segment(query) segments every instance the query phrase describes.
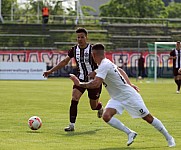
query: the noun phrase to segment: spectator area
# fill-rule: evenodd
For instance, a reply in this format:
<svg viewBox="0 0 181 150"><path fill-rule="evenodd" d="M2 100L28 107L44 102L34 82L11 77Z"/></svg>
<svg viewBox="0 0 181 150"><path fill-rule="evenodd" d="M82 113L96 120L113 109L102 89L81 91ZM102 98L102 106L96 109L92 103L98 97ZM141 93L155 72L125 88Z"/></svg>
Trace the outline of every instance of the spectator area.
<svg viewBox="0 0 181 150"><path fill-rule="evenodd" d="M163 24L142 24L144 23L139 24L131 23L133 24L121 23L115 24L91 25L83 25L80 27L85 27L88 31L89 34L88 37L89 42L93 44L99 42L105 44L107 50L113 50L123 48L134 48L138 47L138 42L140 42L140 48L144 48L147 47L147 43L152 43L156 41L174 41L178 39L181 34L181 30L174 28L169 28ZM34 49L39 48L50 49L67 50L76 43L76 34L74 34L78 26L72 24L68 25L58 24L49 24L45 25L37 24L0 24L0 47L1 49L9 47L26 49L30 48L30 47Z"/></svg>

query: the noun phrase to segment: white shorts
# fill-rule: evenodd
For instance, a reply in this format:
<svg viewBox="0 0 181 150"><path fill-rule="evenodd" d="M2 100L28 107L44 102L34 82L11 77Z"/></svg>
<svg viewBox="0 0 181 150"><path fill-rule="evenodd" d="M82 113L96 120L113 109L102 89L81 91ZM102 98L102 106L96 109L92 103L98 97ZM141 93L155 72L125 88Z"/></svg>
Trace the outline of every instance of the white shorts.
<svg viewBox="0 0 181 150"><path fill-rule="evenodd" d="M121 115L125 109L132 117L133 118L142 118L149 114L149 111L144 103L144 102L141 97L142 96L136 96L134 97L133 97L123 101L111 99L109 100L105 108L112 108L117 110L117 114L120 114Z"/></svg>

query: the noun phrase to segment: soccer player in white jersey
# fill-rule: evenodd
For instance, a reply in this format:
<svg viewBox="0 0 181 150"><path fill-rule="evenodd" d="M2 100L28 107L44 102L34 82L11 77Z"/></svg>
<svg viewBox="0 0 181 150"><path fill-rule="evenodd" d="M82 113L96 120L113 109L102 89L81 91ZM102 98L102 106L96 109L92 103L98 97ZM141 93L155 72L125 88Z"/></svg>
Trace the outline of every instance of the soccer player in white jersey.
<svg viewBox="0 0 181 150"><path fill-rule="evenodd" d="M94 74L94 70L98 67L96 63L94 61L91 54L92 45L88 43L87 42L88 33L86 29L84 28L78 28L76 31L78 44L74 46L68 51L68 55L54 67L51 69L47 71L45 71L43 75L46 77L55 71L62 68L66 66L71 59L72 58L74 58L77 66L77 72L76 76L83 82L85 82L89 81L89 80L92 75L90 74ZM87 90L88 92L88 96L90 100L90 105L92 110L98 110L97 114L98 118L102 118L103 109L102 104L99 100L100 95L102 87L101 85L98 87L94 89L88 89L84 88L74 85L73 87L71 105L70 104L69 117L70 123L68 127L65 128L65 131L74 131L75 127L75 121L76 123L78 104L80 99L83 93Z"/></svg>
<svg viewBox="0 0 181 150"><path fill-rule="evenodd" d="M178 94L180 93L181 81L181 75L180 75L178 70L179 70L180 67L181 69L181 46L180 41L177 41L176 44L176 48L172 49L171 53L170 51L170 57L168 58L173 60L173 73L175 82L177 86L177 90L176 93Z"/></svg>
<svg viewBox="0 0 181 150"><path fill-rule="evenodd" d="M104 121L111 126L126 133L128 136L127 146L131 145L137 135L138 134L134 131L130 129L121 122L121 121L114 117L115 114L122 114L124 109L125 110L134 118L141 118L148 122L150 124L161 133L164 134L162 135L166 138L169 147L173 147L176 145L174 139L168 132L160 120L150 114L149 111L145 105L143 100L139 93L138 92L139 90L135 85L131 84L131 83L127 75L123 70L119 68L109 60L105 58L104 51L104 45L100 44L95 44L92 48L92 54L95 61L98 65L98 68L96 72L97 73L93 81L87 82L88 83L82 82L80 82L77 77L71 74L70 73L70 78L74 83L75 85L86 88L94 88L98 87L103 83L109 94L111 98L108 102L105 108L102 116Z"/></svg>

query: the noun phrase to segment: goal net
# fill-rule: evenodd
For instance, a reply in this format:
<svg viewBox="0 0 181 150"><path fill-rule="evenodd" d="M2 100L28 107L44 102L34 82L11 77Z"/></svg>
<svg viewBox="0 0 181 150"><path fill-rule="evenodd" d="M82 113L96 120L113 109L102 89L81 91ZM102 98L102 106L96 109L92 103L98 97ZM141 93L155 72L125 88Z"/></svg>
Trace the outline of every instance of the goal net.
<svg viewBox="0 0 181 150"><path fill-rule="evenodd" d="M158 75L157 77L158 73L158 68L163 67L160 65L164 63L162 61L164 60L160 60L159 56L163 53L168 52L166 53L170 53L171 50L176 47L176 42L154 42L154 44L152 44L148 43L148 46L150 58L152 58L149 64L147 65L149 65L148 69L149 67L148 72L150 72L152 74L152 78L153 77L155 82L157 81ZM168 56L167 59L166 61L168 61ZM157 54L159 53L160 55Z"/></svg>

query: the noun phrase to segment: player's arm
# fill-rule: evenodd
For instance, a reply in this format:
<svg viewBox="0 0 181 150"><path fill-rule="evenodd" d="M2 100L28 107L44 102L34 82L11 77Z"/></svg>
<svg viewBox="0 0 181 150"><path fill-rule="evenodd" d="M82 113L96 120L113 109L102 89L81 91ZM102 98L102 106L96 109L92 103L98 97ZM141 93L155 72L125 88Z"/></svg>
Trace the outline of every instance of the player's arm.
<svg viewBox="0 0 181 150"><path fill-rule="evenodd" d="M67 65L71 58L68 56L66 56L66 58L59 62L56 66L49 70L44 72L43 75L44 77L48 77L48 75L59 69L60 69Z"/></svg>
<svg viewBox="0 0 181 150"><path fill-rule="evenodd" d="M132 86L138 93L140 91L138 87L131 83L128 76L124 70L120 68L118 68L119 71L129 85Z"/></svg>
<svg viewBox="0 0 181 150"><path fill-rule="evenodd" d="M169 59L176 59L176 56L169 56Z"/></svg>
<svg viewBox="0 0 181 150"><path fill-rule="evenodd" d="M181 76L181 68L179 68L178 72Z"/></svg>
<svg viewBox="0 0 181 150"><path fill-rule="evenodd" d="M92 79L94 79L97 73L96 74L97 69L95 69L95 70L89 73L88 76L89 77Z"/></svg>
<svg viewBox="0 0 181 150"><path fill-rule="evenodd" d="M100 87L100 86L103 82L103 79L99 77L95 77L93 81L87 82L80 82L79 80L75 75L71 74L70 73L70 78L74 83L76 85L81 87L86 88L92 89Z"/></svg>
<svg viewBox="0 0 181 150"><path fill-rule="evenodd" d="M175 52L173 49L170 53L169 59L176 59Z"/></svg>

